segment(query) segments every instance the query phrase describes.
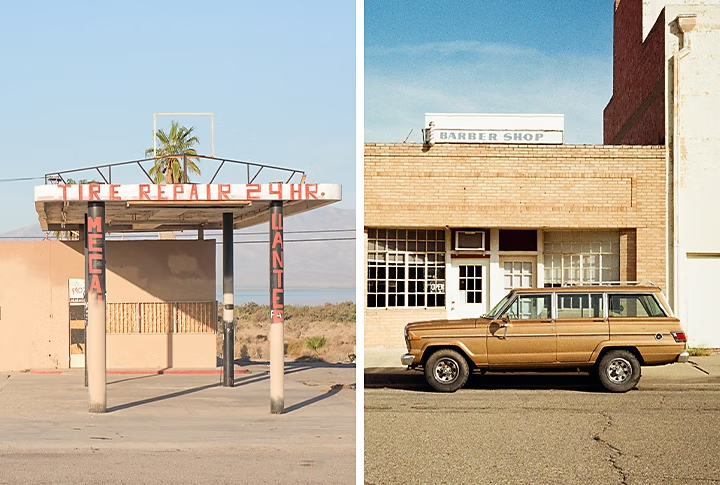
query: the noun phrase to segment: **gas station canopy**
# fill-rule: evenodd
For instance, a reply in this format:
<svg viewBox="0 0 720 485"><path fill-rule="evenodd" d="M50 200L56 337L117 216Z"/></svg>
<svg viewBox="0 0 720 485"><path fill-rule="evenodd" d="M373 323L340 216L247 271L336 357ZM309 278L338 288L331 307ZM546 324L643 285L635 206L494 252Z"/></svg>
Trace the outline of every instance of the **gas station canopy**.
<svg viewBox="0 0 720 485"><path fill-rule="evenodd" d="M285 217L336 202L341 200L341 186L337 184L274 183L260 184L92 184L64 184L35 186L34 198L41 228L45 231L81 230L90 200L105 202L105 232L136 232L222 229L223 213L232 213L234 229L256 225L267 221L271 201L283 201Z"/></svg>

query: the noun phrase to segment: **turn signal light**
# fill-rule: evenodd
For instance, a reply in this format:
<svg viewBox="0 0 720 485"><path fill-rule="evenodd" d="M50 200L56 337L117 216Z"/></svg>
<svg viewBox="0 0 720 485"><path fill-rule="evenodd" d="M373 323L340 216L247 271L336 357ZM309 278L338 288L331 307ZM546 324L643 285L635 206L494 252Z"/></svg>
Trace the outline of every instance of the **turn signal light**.
<svg viewBox="0 0 720 485"><path fill-rule="evenodd" d="M680 343L683 342L683 343L687 341L687 340L686 336L684 332L671 332L672 335L676 342Z"/></svg>
<svg viewBox="0 0 720 485"><path fill-rule="evenodd" d="M413 335L409 335L408 338L408 340L420 340L420 336Z"/></svg>

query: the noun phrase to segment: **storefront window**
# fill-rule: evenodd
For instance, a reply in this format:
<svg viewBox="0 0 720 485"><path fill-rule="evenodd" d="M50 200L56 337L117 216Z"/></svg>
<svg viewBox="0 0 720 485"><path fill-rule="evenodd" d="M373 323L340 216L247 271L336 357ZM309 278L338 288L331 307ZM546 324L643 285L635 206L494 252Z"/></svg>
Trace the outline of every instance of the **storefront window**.
<svg viewBox="0 0 720 485"><path fill-rule="evenodd" d="M445 230L368 229L367 298L367 307L372 308L401 307L445 307Z"/></svg>
<svg viewBox="0 0 720 485"><path fill-rule="evenodd" d="M612 282L616 282L620 280L619 231L549 231L544 234L544 247L545 287L561 286L568 284L594 284Z"/></svg>

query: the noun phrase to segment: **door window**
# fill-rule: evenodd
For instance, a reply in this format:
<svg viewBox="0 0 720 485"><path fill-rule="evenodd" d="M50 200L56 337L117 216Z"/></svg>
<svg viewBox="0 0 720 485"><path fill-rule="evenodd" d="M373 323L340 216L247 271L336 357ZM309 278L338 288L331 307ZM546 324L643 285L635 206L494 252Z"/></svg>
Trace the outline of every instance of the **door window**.
<svg viewBox="0 0 720 485"><path fill-rule="evenodd" d="M506 316L512 320L548 319L551 318L551 295L518 295L508 308L505 311L502 316Z"/></svg>
<svg viewBox="0 0 720 485"><path fill-rule="evenodd" d="M483 265L459 265L459 287L462 298L465 303L483 303Z"/></svg>
<svg viewBox="0 0 720 485"><path fill-rule="evenodd" d="M609 317L665 317L666 315L652 294L608 294Z"/></svg>

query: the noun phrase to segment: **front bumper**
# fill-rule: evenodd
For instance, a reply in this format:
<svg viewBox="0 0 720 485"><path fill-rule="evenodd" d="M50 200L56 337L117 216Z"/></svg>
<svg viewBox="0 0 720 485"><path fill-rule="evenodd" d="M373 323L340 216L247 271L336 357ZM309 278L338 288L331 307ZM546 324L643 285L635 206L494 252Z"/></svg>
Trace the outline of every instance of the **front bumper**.
<svg viewBox="0 0 720 485"><path fill-rule="evenodd" d="M413 361L414 361L415 355L410 353L406 353L401 357L401 361L402 365L407 366L408 366L412 365Z"/></svg>
<svg viewBox="0 0 720 485"><path fill-rule="evenodd" d="M676 362L683 363L685 363L689 361L689 357L690 357L688 352L682 352L682 353L678 355Z"/></svg>

